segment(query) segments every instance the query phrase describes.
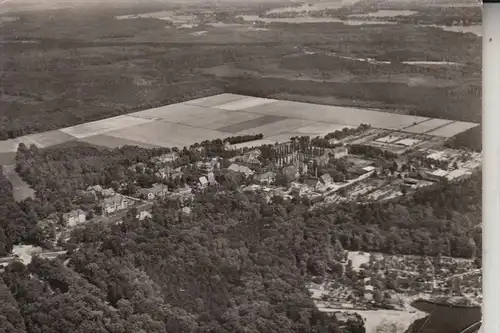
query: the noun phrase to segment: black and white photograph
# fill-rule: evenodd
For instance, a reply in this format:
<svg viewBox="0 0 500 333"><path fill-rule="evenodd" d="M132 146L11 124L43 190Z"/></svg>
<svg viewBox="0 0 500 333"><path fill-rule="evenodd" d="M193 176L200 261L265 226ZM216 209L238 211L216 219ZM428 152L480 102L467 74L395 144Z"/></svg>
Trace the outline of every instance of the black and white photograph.
<svg viewBox="0 0 500 333"><path fill-rule="evenodd" d="M483 63L483 5L475 0L0 0L0 333L486 333L483 326L483 203ZM494 310L485 320L491 328ZM491 133L494 125L485 123Z"/></svg>

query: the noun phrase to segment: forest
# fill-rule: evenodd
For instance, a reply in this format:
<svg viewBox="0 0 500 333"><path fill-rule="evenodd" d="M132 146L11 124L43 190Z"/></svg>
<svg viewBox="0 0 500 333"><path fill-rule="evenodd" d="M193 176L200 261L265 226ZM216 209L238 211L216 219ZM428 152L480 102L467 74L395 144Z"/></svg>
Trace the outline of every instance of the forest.
<svg viewBox="0 0 500 333"><path fill-rule="evenodd" d="M0 167L0 257L4 256L10 253L12 250L13 245L24 242L31 243L37 243L37 230L36 226L38 221L36 214L28 205L18 204L14 199L12 191L12 186L8 180L4 175L1 164Z"/></svg>
<svg viewBox="0 0 500 333"><path fill-rule="evenodd" d="M480 125L463 132L453 137L446 141L445 145L450 148L457 149L467 149L478 152L482 152L482 125Z"/></svg>
<svg viewBox="0 0 500 333"><path fill-rule="evenodd" d="M89 224L75 230L66 246L68 253L54 261L36 258L27 266L19 263L10 264L1 276L0 287L4 292L2 329L6 332L100 332L364 332L364 328L354 325L341 329L335 320L316 310L303 284L314 276L321 277L339 265L331 256L332 244L340 243L344 249L374 251L395 254L447 255L469 257L475 251L480 254L480 235L473 234L478 248L472 248L469 242L471 232L480 220L480 173L472 178L455 184L442 183L418 192L414 197L361 206L353 203L332 206L312 211L305 205L275 197L269 204L257 192L219 191L211 188L195 197L190 214L180 213L178 204L169 200L157 202L153 208L153 218L140 221L130 215L119 225Z"/></svg>
<svg viewBox="0 0 500 333"><path fill-rule="evenodd" d="M27 266L17 262L10 264L1 275L0 284L3 294L1 329L6 332L48 333L85 332L311 332L363 333L365 329L354 322L343 328L333 319L317 311L305 287L305 282L335 271L339 264L331 255L340 249L372 251L385 253L436 256L470 257L481 254L481 234L476 227L481 221L481 172L457 183L442 182L389 202L365 204L348 203L328 205L311 211L308 203L295 198L290 201L276 196L269 203L257 192L242 192L233 186L210 187L205 191L197 192L189 214L181 213L179 201L158 200L153 207L152 218L140 221L128 213L123 223L115 225L91 222L74 230L69 241L63 245L69 253L53 261L35 257ZM17 157L17 171L36 189L37 199L17 203L13 200L12 188L5 178L1 178L0 249L6 255L16 243L44 245L36 222L54 211L67 211L86 204L77 200L79 191L95 184L109 186L137 176L129 167L137 163L147 163L152 157L167 153L170 149L146 149L128 146L118 149L102 149L83 144L68 144L73 146L44 149L20 145ZM212 140L176 151L189 160L197 158L195 146L219 149L223 140ZM264 145L262 154L272 159L272 149ZM301 137L295 143L300 147L307 138Z"/></svg>

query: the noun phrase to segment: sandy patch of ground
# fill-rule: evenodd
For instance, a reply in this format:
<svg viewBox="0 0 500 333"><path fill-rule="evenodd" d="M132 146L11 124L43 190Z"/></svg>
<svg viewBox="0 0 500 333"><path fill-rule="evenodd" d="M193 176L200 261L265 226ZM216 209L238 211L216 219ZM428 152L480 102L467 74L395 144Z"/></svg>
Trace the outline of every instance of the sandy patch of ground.
<svg viewBox="0 0 500 333"><path fill-rule="evenodd" d="M17 245L13 247L13 251L12 252L14 256L18 256L20 260L21 261L26 265L27 265L31 262L33 255L42 252L42 248L33 246L31 245Z"/></svg>
<svg viewBox="0 0 500 333"><path fill-rule="evenodd" d="M357 251L348 251L348 260L351 260L352 264L352 267L354 271L359 271L361 265L369 263L370 257L370 253L361 252Z"/></svg>
<svg viewBox="0 0 500 333"><path fill-rule="evenodd" d="M339 311L351 313L358 313L363 318L365 325L366 333L404 333L412 323L416 320L426 317L426 313L415 309L408 311L386 310L348 310L340 308L330 308L318 306L318 310L325 312L335 312Z"/></svg>

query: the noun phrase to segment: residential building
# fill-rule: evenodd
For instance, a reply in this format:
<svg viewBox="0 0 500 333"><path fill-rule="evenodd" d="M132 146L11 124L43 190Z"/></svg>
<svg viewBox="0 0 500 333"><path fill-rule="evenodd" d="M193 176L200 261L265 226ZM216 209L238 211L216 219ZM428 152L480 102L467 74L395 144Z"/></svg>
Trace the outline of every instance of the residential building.
<svg viewBox="0 0 500 333"><path fill-rule="evenodd" d="M448 171L437 169L438 170L430 171L426 172L426 179L428 179L432 181L439 181L445 179L446 179L446 177L449 173Z"/></svg>
<svg viewBox="0 0 500 333"><path fill-rule="evenodd" d="M174 169L171 174L170 177L174 180L182 178L183 174L182 169L182 167L180 167L175 169Z"/></svg>
<svg viewBox="0 0 500 333"><path fill-rule="evenodd" d="M186 206L181 209L182 213L186 215L190 215L191 213L191 208L188 206Z"/></svg>
<svg viewBox="0 0 500 333"><path fill-rule="evenodd" d="M207 177L203 176L199 178L199 185L203 188L207 187L209 185L209 181L208 181Z"/></svg>
<svg viewBox="0 0 500 333"><path fill-rule="evenodd" d="M308 165L305 163L301 163L299 169L299 173L303 175L304 175L308 173Z"/></svg>
<svg viewBox="0 0 500 333"><path fill-rule="evenodd" d="M136 216L136 218L142 221L143 220L147 218L151 218L153 216L146 210L142 210L144 211L140 211Z"/></svg>
<svg viewBox="0 0 500 333"><path fill-rule="evenodd" d="M153 158L152 161L156 163L167 163L172 162L178 159L179 158L179 154L176 152L169 152L171 153L164 154L160 156Z"/></svg>
<svg viewBox="0 0 500 333"><path fill-rule="evenodd" d="M86 221L86 215L84 211L80 209L79 209L63 214L62 217L64 223L69 226L73 226Z"/></svg>
<svg viewBox="0 0 500 333"><path fill-rule="evenodd" d="M201 161L197 163L196 166L202 173L207 174L208 172L212 172L214 168L214 164L213 164L210 162L201 162Z"/></svg>
<svg viewBox="0 0 500 333"><path fill-rule="evenodd" d="M170 177L174 172L174 171L171 166L166 166L155 173L155 176L161 179L166 179Z"/></svg>
<svg viewBox="0 0 500 333"><path fill-rule="evenodd" d="M126 209L131 206L135 203L132 199L125 197L119 194L115 194L114 196L110 197L104 198L102 204L103 214L111 214L118 211Z"/></svg>
<svg viewBox="0 0 500 333"><path fill-rule="evenodd" d="M242 173L247 177L251 176L255 172L249 168L245 166L239 165L234 163L229 166L228 170L233 172Z"/></svg>
<svg viewBox="0 0 500 333"><path fill-rule="evenodd" d="M373 166L365 166L367 167L364 167L361 169L367 172L370 172L375 170L376 168Z"/></svg>
<svg viewBox="0 0 500 333"><path fill-rule="evenodd" d="M345 157L348 155L348 148L346 147L338 147L332 150L334 151L332 153L333 157L337 159Z"/></svg>
<svg viewBox="0 0 500 333"><path fill-rule="evenodd" d="M291 187L290 192L291 195L297 195L301 196L303 193L303 188L299 187Z"/></svg>
<svg viewBox="0 0 500 333"><path fill-rule="evenodd" d="M215 174L213 172L209 172L207 176L208 181L210 185L214 185L218 183L215 178Z"/></svg>
<svg viewBox="0 0 500 333"><path fill-rule="evenodd" d="M300 175L298 168L292 165L291 166L287 166L282 169L281 171L284 176L289 180L292 181L297 179Z"/></svg>
<svg viewBox="0 0 500 333"><path fill-rule="evenodd" d="M266 172L255 176L255 180L259 181L258 182L270 184L274 182L276 177L276 173L271 171L268 171Z"/></svg>
<svg viewBox="0 0 500 333"><path fill-rule="evenodd" d="M327 155L321 155L323 156L318 156L312 159L318 166L324 166L328 164L329 160L329 156Z"/></svg>
<svg viewBox="0 0 500 333"><path fill-rule="evenodd" d="M112 188L106 188L108 189L104 189L101 191L101 195L104 197L110 197L114 195L115 195L115 190Z"/></svg>
<svg viewBox="0 0 500 333"><path fill-rule="evenodd" d="M333 180L330 174L323 174L320 178L322 185L326 186L331 185L333 184Z"/></svg>
<svg viewBox="0 0 500 333"><path fill-rule="evenodd" d="M309 177L304 179L303 184L312 188L315 188L319 186L320 184L320 182L318 178L314 177Z"/></svg>
<svg viewBox="0 0 500 333"><path fill-rule="evenodd" d="M187 184L185 187L179 188L175 190L175 193L181 195L187 195L192 193L192 189Z"/></svg>
<svg viewBox="0 0 500 333"><path fill-rule="evenodd" d="M147 188L139 189L138 191L141 196L148 200L153 200L157 198L160 198L165 197L168 192L168 187L162 184L154 184L151 188Z"/></svg>
<svg viewBox="0 0 500 333"><path fill-rule="evenodd" d="M103 188L99 185L95 185L93 186L89 186L87 189L88 193L89 192L99 193L102 192Z"/></svg>
<svg viewBox="0 0 500 333"><path fill-rule="evenodd" d="M374 290L373 286L369 285L366 285L364 289L364 297L366 301L372 301L373 299Z"/></svg>

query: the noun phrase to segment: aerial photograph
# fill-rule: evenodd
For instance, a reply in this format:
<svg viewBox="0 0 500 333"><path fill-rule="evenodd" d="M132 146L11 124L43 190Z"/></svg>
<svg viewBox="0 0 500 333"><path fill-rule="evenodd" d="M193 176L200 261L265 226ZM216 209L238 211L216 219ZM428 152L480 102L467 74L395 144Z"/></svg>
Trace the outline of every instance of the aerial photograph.
<svg viewBox="0 0 500 333"><path fill-rule="evenodd" d="M482 161L481 122L482 12L477 0L0 0L0 333L476 333L481 331L482 279Z"/></svg>

